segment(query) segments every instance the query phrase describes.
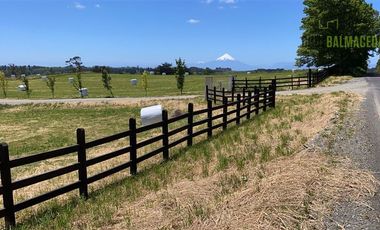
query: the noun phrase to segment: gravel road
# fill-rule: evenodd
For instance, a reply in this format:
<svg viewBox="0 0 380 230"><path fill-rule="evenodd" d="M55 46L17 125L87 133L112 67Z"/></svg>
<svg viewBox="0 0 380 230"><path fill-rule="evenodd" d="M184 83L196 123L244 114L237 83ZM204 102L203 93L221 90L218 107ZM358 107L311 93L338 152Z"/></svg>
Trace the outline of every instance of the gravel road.
<svg viewBox="0 0 380 230"><path fill-rule="evenodd" d="M312 143L316 146L332 153L349 157L358 167L372 172L380 181L380 99L380 78L372 78L366 78L356 79L348 84L335 87L346 91L359 93L365 96L365 100L361 104L357 111L350 111L348 115L343 122L342 128L327 129L315 139ZM372 199L364 203L345 202L336 206L331 217L326 219L326 229L380 229L380 195L378 192ZM332 90L330 89L323 89L324 92Z"/></svg>

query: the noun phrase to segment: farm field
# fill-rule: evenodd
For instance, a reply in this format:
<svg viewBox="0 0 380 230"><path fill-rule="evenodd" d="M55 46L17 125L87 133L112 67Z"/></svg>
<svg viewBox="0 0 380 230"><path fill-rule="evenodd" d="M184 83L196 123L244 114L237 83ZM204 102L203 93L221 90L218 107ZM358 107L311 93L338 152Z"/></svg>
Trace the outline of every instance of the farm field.
<svg viewBox="0 0 380 230"><path fill-rule="evenodd" d="M292 228L306 221L308 214L304 207L307 194L304 187L293 187L292 183L301 175L307 175L314 178L322 165L333 174L342 167L338 161L322 154L304 155L295 155L309 139L325 127L337 112L342 117L351 104L358 100L355 96L343 93L306 96L283 96L278 98L277 107L236 127L232 127L225 132L203 141L193 147L171 152L172 161L159 165L160 157L150 165L143 165L144 169L135 178L128 177L128 172L118 174L103 183L94 186L89 200L83 202L76 197L76 193L70 193L58 199L20 213L18 229L127 229L133 226L142 229L158 225L163 228L176 224L183 228L197 228L202 225L216 226L210 222L218 213L219 208L224 202L235 197L244 197L244 191L249 191L253 198L268 195L277 200L280 192L283 201L269 200L267 204L261 204L256 200L249 203L257 205L252 215L257 216L257 224L275 228L283 226ZM21 118L25 121L25 129L34 129L36 121L27 122L31 116L41 117L39 122L45 121L46 129L38 136L21 140L17 138L26 130L18 130L13 127L7 127L5 122L0 125L2 131L14 130L12 135L4 137L11 147L15 145L13 152L24 155L18 148L24 145L29 147L25 152L33 152L74 142L74 131L78 126L86 128L90 139L121 131L128 125L128 118L137 116L141 104L119 106L103 104L87 107L86 112L82 107L59 104L54 107L48 105L30 106L10 106L2 108L2 112ZM77 159L74 155L68 158L53 161L48 164L34 165L23 170L14 172L17 178L22 178L33 173L44 171L51 167L65 165ZM67 178L58 178L53 182L15 194L17 199L27 198L47 189L76 178L75 174ZM289 187L283 188L281 182L271 183L271 173L278 167L282 167L293 167L289 175L277 177ZM184 109L189 101L162 102L170 114L176 109ZM62 140L56 146L47 146L49 135ZM372 189L365 174L354 174ZM268 204L276 205L280 202L286 208L281 210L268 208ZM351 182L347 178L332 186L348 186ZM111 150L123 144L103 147L95 152ZM205 107L201 99L195 103L198 108ZM329 175L321 173L322 179L332 180ZM147 215L150 213L163 213L163 216ZM76 121L72 119L75 113L80 115ZM220 222L217 226L224 228L226 223ZM231 220L236 228L240 224ZM33 151L29 146L38 146ZM305 222L311 226L316 222ZM53 113L52 107L60 113ZM262 211L267 214L260 218ZM328 195L323 193L318 199ZM301 216L296 220L291 216ZM317 203L324 206L329 203ZM27 115L32 111L37 114ZM317 128L314 123L320 124Z"/></svg>
<svg viewBox="0 0 380 230"><path fill-rule="evenodd" d="M138 127L141 125L140 112L140 108L152 105L161 104L163 109L167 109L170 117L177 110L186 111L188 103L193 103L196 109L203 109L206 105L203 99L191 99L187 100L178 100L156 101L122 104L103 103L97 104L53 104L43 105L33 104L18 106L0 106L0 116L4 118L0 122L0 141L9 143L11 156L25 155L71 145L76 143L76 137L75 132L77 128L84 128L89 139L95 139L121 132L128 130L129 118L136 118Z"/></svg>
<svg viewBox="0 0 380 230"><path fill-rule="evenodd" d="M145 92L141 84L142 82L142 75L120 74L111 74L114 97L141 97L145 96ZM150 75L148 78L148 91L147 96L166 96L181 95L177 88L175 76L171 75L166 76ZM101 80L101 74L93 73L82 73L83 86L89 89L89 97L94 98L102 98L110 96L109 92L104 89ZM72 85L69 84L68 79L70 77L75 77L75 74L66 74L62 75L56 75L56 87L55 98L79 98L79 94ZM205 79L206 75L190 75L186 77L183 94L186 95L202 95L204 91ZM35 77L30 79L30 87L32 91L30 98L33 99L47 99L52 97L50 91L45 82L40 79ZM251 73L253 74L239 73L237 75L238 79L257 79L261 77L264 79L272 78L275 76L279 78L283 77L287 77L292 74L291 71L282 71L284 72L264 73ZM7 98L26 99L27 97L26 93L18 91L17 86L22 82L19 80L9 80L8 87L8 93ZM228 77L236 74L225 74L223 75L207 75L207 77L214 77L215 84L222 82L223 87L227 87L228 81ZM138 86L132 86L130 82L131 79L138 79ZM304 75L303 71L297 71L296 75ZM1 92L0 98L4 98L4 96Z"/></svg>

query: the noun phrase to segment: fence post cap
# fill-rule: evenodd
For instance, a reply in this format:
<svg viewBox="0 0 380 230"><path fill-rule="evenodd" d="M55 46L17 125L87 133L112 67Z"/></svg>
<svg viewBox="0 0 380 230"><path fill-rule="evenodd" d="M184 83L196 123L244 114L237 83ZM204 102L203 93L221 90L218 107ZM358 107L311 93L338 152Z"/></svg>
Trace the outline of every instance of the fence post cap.
<svg viewBox="0 0 380 230"><path fill-rule="evenodd" d="M136 123L136 119L134 118L130 118L129 121L129 123L134 123L135 124Z"/></svg>

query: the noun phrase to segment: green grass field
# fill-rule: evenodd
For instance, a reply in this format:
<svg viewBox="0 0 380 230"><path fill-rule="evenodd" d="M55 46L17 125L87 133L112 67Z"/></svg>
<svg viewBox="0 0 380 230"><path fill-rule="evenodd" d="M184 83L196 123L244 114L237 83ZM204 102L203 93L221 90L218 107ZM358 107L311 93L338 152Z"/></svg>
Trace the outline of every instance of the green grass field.
<svg viewBox="0 0 380 230"><path fill-rule="evenodd" d="M141 75L120 74L111 74L114 97L141 97L145 96L145 92L141 84L142 83L142 79ZM175 76L161 76L153 75L148 77L148 92L147 96L171 96L180 94L176 84ZM93 73L84 73L82 76L84 87L88 88L89 92L89 97L94 98L98 98L109 97L110 95L103 87L101 79L101 74ZM68 81L69 76L74 78L75 74L66 74L64 75L56 75L56 87L55 98L78 98L79 94L75 89ZM203 94L206 76L202 75L191 75L185 78L185 84L183 93L186 95L192 95ZM32 91L30 98L35 99L47 99L52 97L50 91L45 82L38 78L30 78L30 87ZM243 79L246 77L249 79L256 79L260 77L264 78L272 78L275 76L279 78L284 77L288 77L291 73L291 71L282 71L284 72L266 73L256 73L247 75L246 73L239 73L238 78ZM26 99L27 96L25 92L18 91L17 86L22 82L19 80L9 80L8 85L8 93L7 98ZM215 84L222 82L224 87L227 87L229 74L223 75L208 75L214 77ZM130 82L131 79L138 79L138 86L132 86ZM0 97L4 98L4 94L0 93ZM302 75L302 72L297 72L297 75Z"/></svg>
<svg viewBox="0 0 380 230"><path fill-rule="evenodd" d="M79 103L75 104L33 104L17 106L0 106L0 114L3 118L0 122L0 141L9 143L10 153L12 156L25 155L49 150L71 145L76 144L76 136L75 132L77 128L85 128L88 140L99 138L128 130L129 118L136 118L138 127L141 125L140 108L151 105L160 104L167 110L171 117L177 109L186 112L188 102L194 103L196 109L203 109L206 103L201 99L189 99L187 100L173 100L145 102L130 104L83 104Z"/></svg>

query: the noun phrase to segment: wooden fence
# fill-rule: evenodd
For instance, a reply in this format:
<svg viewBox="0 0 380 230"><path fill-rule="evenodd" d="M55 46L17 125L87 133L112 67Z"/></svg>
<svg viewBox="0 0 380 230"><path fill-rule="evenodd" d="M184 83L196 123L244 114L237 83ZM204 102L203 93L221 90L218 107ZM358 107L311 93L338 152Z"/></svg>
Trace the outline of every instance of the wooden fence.
<svg viewBox="0 0 380 230"><path fill-rule="evenodd" d="M127 131L91 141L86 141L85 130L80 128L76 131L77 144L72 146L33 155L12 159L10 157L7 143L0 144L0 165L1 181L0 194L3 198L3 207L0 211L0 218L5 218L5 227L10 228L16 224L15 213L69 192L78 189L81 197L88 198L88 188L90 184L105 178L128 168L131 175L135 175L138 171L138 164L161 153L164 161L169 159L170 149L186 141L188 147L193 145L193 139L198 136L205 134L210 138L217 129L227 130L228 124L234 123L239 124L243 118L250 119L253 115L258 115L260 110L265 112L268 107L275 107L275 86L271 85L261 92L258 88L253 92L250 91L242 97L238 94L235 101L228 101L227 97L223 97L223 105L213 106L210 100L207 101L207 108L199 111L194 111L192 103L188 104L188 112L175 118L168 118L168 112L164 110L162 113L162 121L154 124L138 128L134 118L129 119L129 130ZM65 156L72 153L77 153L77 163L23 179L13 181L11 173L12 169L59 157ZM23 201L16 204L13 195L14 191L73 172L78 172L78 181ZM129 139L129 146L89 159L87 159L87 150L123 138ZM129 157L125 162L113 168L98 173L92 176L87 176L87 168L89 167L129 153ZM161 134L146 140L139 142L137 140L137 134L143 133L158 128L162 130ZM143 155L138 156L137 150L157 142L161 142L160 147ZM169 131L169 125L178 122L187 120L187 124L181 127ZM185 136L170 142L168 137L187 131ZM197 130L193 128L207 125L207 129ZM201 115L207 115L206 119L198 120Z"/></svg>
<svg viewBox="0 0 380 230"><path fill-rule="evenodd" d="M276 80L271 80L270 84L265 87L262 85L261 87L257 86L254 86L246 88L241 88L242 90L237 92L233 90L229 91L224 88L223 88L219 90L215 87L214 87L210 89L207 85L206 88L206 100L214 102L214 104L218 103L223 103L224 98L226 98L228 102L233 102L237 100L238 95L240 95L243 99L251 97L252 94L258 94L262 89L265 93L265 91L272 90L272 89L276 90Z"/></svg>
<svg viewBox="0 0 380 230"><path fill-rule="evenodd" d="M324 80L328 77L328 69L321 71L315 71L309 70L306 76L294 76L286 78L277 78L275 77L271 79L262 79L261 77L258 79L248 80L247 78L243 79L232 79L232 89L231 91L235 93L244 91L242 90L250 91L254 90L255 87L262 88L270 84L275 80L277 88L285 88L292 89L304 86L309 88L314 86Z"/></svg>

